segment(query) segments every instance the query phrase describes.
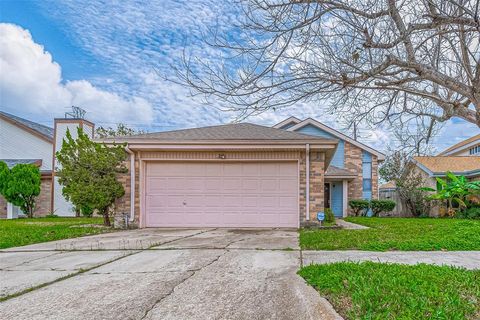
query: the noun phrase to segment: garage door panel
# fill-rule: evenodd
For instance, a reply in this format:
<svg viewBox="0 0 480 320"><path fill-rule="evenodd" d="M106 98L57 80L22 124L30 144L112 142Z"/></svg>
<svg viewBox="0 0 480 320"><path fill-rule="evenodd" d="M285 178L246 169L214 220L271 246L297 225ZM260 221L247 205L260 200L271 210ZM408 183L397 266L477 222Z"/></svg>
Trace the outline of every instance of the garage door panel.
<svg viewBox="0 0 480 320"><path fill-rule="evenodd" d="M205 179L205 191L209 193L214 192L219 193L223 188L223 181L220 177L216 178L212 178L208 177L206 178Z"/></svg>
<svg viewBox="0 0 480 320"><path fill-rule="evenodd" d="M228 177L223 180L223 189L226 190L239 190L242 186L242 181L237 178L229 177Z"/></svg>
<svg viewBox="0 0 480 320"><path fill-rule="evenodd" d="M257 178L243 178L242 183L242 191L252 194L252 193L257 195L261 188L261 180L260 180Z"/></svg>
<svg viewBox="0 0 480 320"><path fill-rule="evenodd" d="M243 176L243 167L248 164L236 163L230 163L230 164L222 166L223 168L223 176L239 177Z"/></svg>
<svg viewBox="0 0 480 320"><path fill-rule="evenodd" d="M268 178L261 180L260 182L261 188L260 186L260 191L277 191L278 189L278 180L276 179L266 179Z"/></svg>
<svg viewBox="0 0 480 320"><path fill-rule="evenodd" d="M147 163L146 192L146 226L155 227L285 227L298 227L298 165L294 162L282 163L278 162L218 163L199 162L155 163Z"/></svg>
<svg viewBox="0 0 480 320"><path fill-rule="evenodd" d="M290 165L290 163L278 163L277 166L278 171L280 176L287 177L297 177L298 173L298 168L299 167Z"/></svg>

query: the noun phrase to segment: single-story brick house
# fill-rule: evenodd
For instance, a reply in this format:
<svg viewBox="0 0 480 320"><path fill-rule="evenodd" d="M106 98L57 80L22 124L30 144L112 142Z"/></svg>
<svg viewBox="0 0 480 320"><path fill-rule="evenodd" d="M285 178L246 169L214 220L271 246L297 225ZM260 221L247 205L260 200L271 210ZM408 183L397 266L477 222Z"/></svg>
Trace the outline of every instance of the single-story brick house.
<svg viewBox="0 0 480 320"><path fill-rule="evenodd" d="M143 227L297 227L316 221L317 213L330 207L339 218L348 215L348 198L378 198L378 163L385 159L383 154L313 119L302 120L291 117L272 127L243 123L145 134L105 139L106 143L127 143L126 149L129 154L128 167L136 169L121 177L126 189L126 195L116 203L116 211L129 214L130 223Z"/></svg>

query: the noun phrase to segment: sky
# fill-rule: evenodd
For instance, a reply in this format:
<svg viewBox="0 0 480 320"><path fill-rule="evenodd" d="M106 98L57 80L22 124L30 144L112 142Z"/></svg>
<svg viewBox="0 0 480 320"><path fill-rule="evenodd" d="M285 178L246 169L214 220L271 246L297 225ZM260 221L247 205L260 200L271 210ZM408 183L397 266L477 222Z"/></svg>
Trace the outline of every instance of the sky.
<svg viewBox="0 0 480 320"><path fill-rule="evenodd" d="M211 28L220 26L221 31L233 35L240 31L232 28L230 22L239 19L239 14L229 2L209 0L110 1L46 0L39 1L27 0L20 1L2 0L0 4L0 109L42 124L51 126L55 117L63 117L72 104L87 110L86 118L101 126L113 126L120 121L133 128L142 129L152 132L228 123L235 120L236 114L220 111L214 103L205 105L200 97L192 96L189 89L164 79L175 79L175 73L170 65L178 63L186 51L214 64L218 56L213 49L202 42L202 35ZM302 118L312 117L339 130L345 129L335 116L326 112L326 106L306 102L246 119L249 122L271 126L289 116ZM447 122L431 143L438 151L480 132L479 128L460 119L454 119ZM382 151L394 140L387 127L361 128L362 141Z"/></svg>

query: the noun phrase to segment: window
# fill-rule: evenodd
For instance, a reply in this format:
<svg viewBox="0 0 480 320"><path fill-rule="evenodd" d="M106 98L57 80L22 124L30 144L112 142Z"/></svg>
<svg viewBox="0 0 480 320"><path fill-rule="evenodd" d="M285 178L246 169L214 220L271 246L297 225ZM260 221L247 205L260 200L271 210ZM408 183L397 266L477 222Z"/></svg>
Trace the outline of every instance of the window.
<svg viewBox="0 0 480 320"><path fill-rule="evenodd" d="M469 149L469 155L473 155L479 153L480 153L480 146L478 145Z"/></svg>
<svg viewBox="0 0 480 320"><path fill-rule="evenodd" d="M363 181L363 190L364 192L368 192L372 191L372 179L370 179L364 178Z"/></svg>
<svg viewBox="0 0 480 320"><path fill-rule="evenodd" d="M366 152L363 153L362 162L362 174L363 180L362 178L363 190L363 197L367 199L371 199L372 183L372 155Z"/></svg>

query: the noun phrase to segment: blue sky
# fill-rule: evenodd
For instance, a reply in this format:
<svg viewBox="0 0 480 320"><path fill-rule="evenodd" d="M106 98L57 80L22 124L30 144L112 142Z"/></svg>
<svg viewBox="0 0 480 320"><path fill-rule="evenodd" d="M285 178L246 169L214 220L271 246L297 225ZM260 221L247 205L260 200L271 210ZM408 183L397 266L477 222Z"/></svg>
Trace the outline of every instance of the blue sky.
<svg viewBox="0 0 480 320"><path fill-rule="evenodd" d="M235 119L235 114L218 111L214 102L207 106L198 98L191 98L188 89L162 79L175 76L170 66L181 59L184 49L212 63L218 62L219 56L213 49L205 46L200 39L212 26L220 26L222 31L231 34L239 31L231 28L231 22L240 18L231 3L209 0L176 1L172 0L154 1L78 1L74 0L18 1L0 1L0 58L3 66L0 81L1 97L1 109L45 124L51 124L53 118L62 116L72 103L86 109L88 118L102 125L113 125L120 121L133 127L156 131L224 123ZM337 129L342 129L333 116L326 113L323 106L301 103L286 109L257 116L247 121L271 125L290 115L294 115L300 118L313 117ZM448 123L432 144L439 149L480 132L478 128L458 119ZM366 142L383 149L392 137L385 128L363 129L362 135Z"/></svg>

